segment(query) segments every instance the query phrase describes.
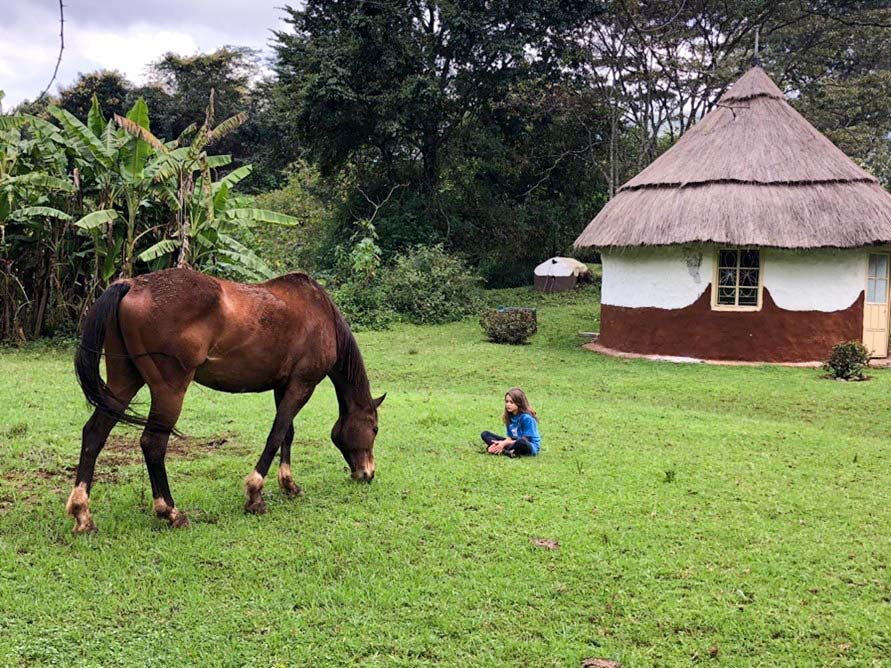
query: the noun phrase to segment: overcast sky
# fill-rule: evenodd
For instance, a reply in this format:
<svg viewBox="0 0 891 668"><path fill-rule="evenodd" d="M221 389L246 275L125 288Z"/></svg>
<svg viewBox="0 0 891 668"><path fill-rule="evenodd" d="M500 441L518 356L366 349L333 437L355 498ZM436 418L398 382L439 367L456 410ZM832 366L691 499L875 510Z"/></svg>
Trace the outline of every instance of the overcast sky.
<svg viewBox="0 0 891 668"><path fill-rule="evenodd" d="M262 50L268 56L271 30L285 28L280 7L285 4L298 5L297 1L279 0L157 0L131 4L125 0L65 0L65 47L60 68L50 92L74 82L78 74L104 69L116 69L136 84L144 83L146 65L168 51L184 55L212 51L223 45L246 46ZM0 24L0 89L7 93L2 103L4 109L9 109L23 100L36 98L50 80L59 52L59 0L0 0L4 17Z"/></svg>

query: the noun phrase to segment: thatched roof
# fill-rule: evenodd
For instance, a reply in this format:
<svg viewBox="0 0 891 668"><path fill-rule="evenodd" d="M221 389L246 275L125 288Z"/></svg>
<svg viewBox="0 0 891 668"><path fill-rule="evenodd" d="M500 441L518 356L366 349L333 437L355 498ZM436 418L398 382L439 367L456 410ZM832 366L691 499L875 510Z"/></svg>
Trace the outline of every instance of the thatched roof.
<svg viewBox="0 0 891 668"><path fill-rule="evenodd" d="M790 106L779 89L760 67L754 67L738 80L705 117L679 139L677 143L634 178L625 183L575 241L577 247L661 245L703 242L788 248L851 247L891 242L891 197L869 173L860 168Z"/></svg>

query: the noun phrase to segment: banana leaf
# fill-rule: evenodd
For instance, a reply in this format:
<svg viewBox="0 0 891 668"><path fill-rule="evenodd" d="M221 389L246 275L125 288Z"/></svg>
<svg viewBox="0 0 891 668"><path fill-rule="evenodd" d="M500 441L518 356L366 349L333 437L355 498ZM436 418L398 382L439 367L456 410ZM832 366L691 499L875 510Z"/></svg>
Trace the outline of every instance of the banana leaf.
<svg viewBox="0 0 891 668"><path fill-rule="evenodd" d="M113 221L117 219L119 215L117 211L113 210L98 210L83 217L73 224L81 229L90 230L98 228L105 224Z"/></svg>
<svg viewBox="0 0 891 668"><path fill-rule="evenodd" d="M271 224L289 227L293 227L300 224L299 219L288 215L263 209L249 208L237 208L224 211L223 215L226 219L239 222L243 225L249 226L260 223L265 224Z"/></svg>
<svg viewBox="0 0 891 668"><path fill-rule="evenodd" d="M148 262L173 252L181 246L181 240L165 239L153 245L138 255L138 259L144 262Z"/></svg>
<svg viewBox="0 0 891 668"><path fill-rule="evenodd" d="M64 221L71 220L71 216L63 211L51 207L41 206L32 206L19 209L12 213L11 219L21 221L34 217L55 218Z"/></svg>

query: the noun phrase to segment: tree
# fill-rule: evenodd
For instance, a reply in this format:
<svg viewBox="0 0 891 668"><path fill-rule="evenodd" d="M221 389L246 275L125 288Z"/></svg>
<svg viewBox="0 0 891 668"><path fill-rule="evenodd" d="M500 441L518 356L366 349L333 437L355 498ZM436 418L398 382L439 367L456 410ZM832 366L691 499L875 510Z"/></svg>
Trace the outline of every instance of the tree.
<svg viewBox="0 0 891 668"><path fill-rule="evenodd" d="M579 27L581 77L610 105L611 117L609 176L610 192L648 164L714 106L725 90L754 62L756 33L760 36L760 61L781 87L791 94L794 104L832 139L844 137L837 126L856 127L847 138L859 135L860 139L843 146L853 157L867 163L867 157L888 127L875 108L885 106L882 101L861 99L856 88L872 85L886 86L891 12L886 3L857 0L792 0L780 3L769 0L741 0L731 3L702 0L660 0L656 2L630 2L623 0L609 3L608 11ZM861 118L854 118L848 107L852 98L857 99ZM873 133L866 128L872 122Z"/></svg>
<svg viewBox="0 0 891 668"><path fill-rule="evenodd" d="M375 222L383 251L390 252L416 244L444 240L450 249L484 254L488 251L503 252L496 240L509 236L512 222L528 203L527 191L546 173L559 175L552 166L561 154L581 156L591 137L576 135L558 147L536 146L536 160L522 162L529 170L516 170L512 164L526 128L522 120L507 117L505 104L532 83L546 89L564 79L571 26L598 9L596 3L518 1L507 3L400 0L330 3L317 0L298 9L286 8L292 30L276 32L276 82L272 88L272 114L288 146L299 146L301 154L328 178L348 178L354 185L334 215L341 240L352 237L356 222L370 216L370 202L383 200L394 185L404 184ZM515 262L518 273L533 260L529 248ZM492 184L476 177L484 173L493 177ZM497 177L498 173L516 175L517 179ZM469 240L486 242L481 248Z"/></svg>
<svg viewBox="0 0 891 668"><path fill-rule="evenodd" d="M101 101L105 111L111 115L117 114L124 115L136 99L133 96L133 85L117 70L102 70L93 73L79 74L74 83L69 86L60 88L56 104L69 112L77 118L86 118L92 106L92 100L94 96Z"/></svg>
<svg viewBox="0 0 891 668"><path fill-rule="evenodd" d="M442 151L457 132L488 105L501 99L516 81L531 76L558 74L564 29L580 17L579 3L556 0L503 3L472 2L456 4L431 0L390 0L372 3L355 0L339 4L313 0L300 9L285 7L293 33L275 32L276 71L284 105L297 104L297 139L326 171L342 168L351 158L368 153L394 176L399 162L419 155L422 181L430 189L438 179Z"/></svg>
<svg viewBox="0 0 891 668"><path fill-rule="evenodd" d="M255 51L247 47L225 46L213 52L187 56L167 53L150 66L150 76L154 89L156 116L161 136L179 136L194 120L203 118L210 93L214 91L216 114L225 119L252 107L251 84L259 75L258 57ZM232 155L234 166L239 166L251 160L253 148L248 139L248 129L245 128L224 138L216 147L219 152Z"/></svg>

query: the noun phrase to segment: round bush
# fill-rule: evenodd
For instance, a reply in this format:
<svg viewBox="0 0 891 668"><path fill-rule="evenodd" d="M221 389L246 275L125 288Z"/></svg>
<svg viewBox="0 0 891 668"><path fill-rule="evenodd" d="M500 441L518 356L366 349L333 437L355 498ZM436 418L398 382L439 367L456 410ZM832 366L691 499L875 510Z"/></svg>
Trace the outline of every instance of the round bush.
<svg viewBox="0 0 891 668"><path fill-rule="evenodd" d="M480 319L480 324L488 339L493 342L498 343L519 344L524 342L537 332L537 318L535 309L527 308L501 308L485 310Z"/></svg>
<svg viewBox="0 0 891 668"><path fill-rule="evenodd" d="M869 364L870 354L866 347L858 341L848 341L834 346L828 360L822 366L831 378L847 380L865 380L863 369Z"/></svg>
<svg viewBox="0 0 891 668"><path fill-rule="evenodd" d="M394 320L394 313L388 306L386 296L382 288L372 281L367 281L360 278L355 278L328 292L353 330L373 329L388 329Z"/></svg>

